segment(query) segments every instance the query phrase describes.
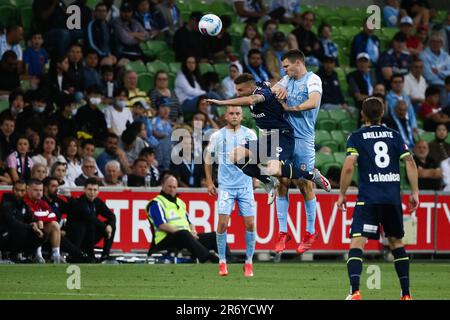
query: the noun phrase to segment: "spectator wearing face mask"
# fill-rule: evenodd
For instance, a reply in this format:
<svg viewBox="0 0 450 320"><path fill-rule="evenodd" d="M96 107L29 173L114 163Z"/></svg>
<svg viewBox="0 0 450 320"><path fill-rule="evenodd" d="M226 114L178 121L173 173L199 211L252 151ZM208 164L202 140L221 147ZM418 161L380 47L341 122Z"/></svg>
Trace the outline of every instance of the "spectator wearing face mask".
<svg viewBox="0 0 450 320"><path fill-rule="evenodd" d="M26 128L31 127L42 128L45 121L52 112L53 111L50 105L48 100L49 94L45 89L40 89L33 91L29 92L31 102L31 106L24 108L23 111L18 114L16 121L16 131L21 134L25 133Z"/></svg>
<svg viewBox="0 0 450 320"><path fill-rule="evenodd" d="M93 86L88 88L86 93L87 97L87 104L79 108L75 117L75 120L80 131L82 131L88 134L98 143L102 142L106 136L107 130L106 122L104 113L98 108L102 100L101 88L97 86Z"/></svg>
<svg viewBox="0 0 450 320"><path fill-rule="evenodd" d="M108 132L121 136L122 132L126 129L127 122L132 123L133 119L132 114L128 107L128 93L126 89L122 88L115 91L113 105L108 106L104 111L107 128Z"/></svg>
<svg viewBox="0 0 450 320"><path fill-rule="evenodd" d="M9 108L5 110L0 113L0 120L7 116L11 117L15 120L16 120L18 115L22 112L23 112L25 104L24 101L24 94L19 91L15 91L10 94L8 99L9 103Z"/></svg>

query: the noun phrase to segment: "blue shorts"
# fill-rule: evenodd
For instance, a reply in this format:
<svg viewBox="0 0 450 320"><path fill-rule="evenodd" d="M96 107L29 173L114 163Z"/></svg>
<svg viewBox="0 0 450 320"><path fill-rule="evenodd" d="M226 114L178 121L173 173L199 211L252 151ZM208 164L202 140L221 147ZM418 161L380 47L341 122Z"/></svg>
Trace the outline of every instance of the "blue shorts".
<svg viewBox="0 0 450 320"><path fill-rule="evenodd" d="M295 147L293 153L292 161L296 166L300 166L301 169L307 171L312 171L315 166L315 146L314 142L309 142L303 139L295 138Z"/></svg>
<svg viewBox="0 0 450 320"><path fill-rule="evenodd" d="M378 240L380 236L380 225L382 226L386 237L394 237L398 239L402 239L404 235L403 220L403 213L401 204L365 204L357 202L353 215L353 219L350 231L350 235L352 238L362 236L371 239Z"/></svg>
<svg viewBox="0 0 450 320"><path fill-rule="evenodd" d="M230 215L233 210L235 201L236 200L238 204L239 210L239 215L244 217L249 216L255 216L256 212L256 207L254 198L253 187L248 187L247 188L231 189L219 189L218 198L218 213L221 214Z"/></svg>
<svg viewBox="0 0 450 320"><path fill-rule="evenodd" d="M272 139L270 135L263 135L263 133L260 133L260 137L255 141L251 141L247 142L245 147L251 151L253 155L257 154L257 163L266 163L270 160L291 161L294 151L295 142L290 129L282 129L279 134L279 141L273 141L277 145L272 145ZM274 140L276 140L274 136Z"/></svg>

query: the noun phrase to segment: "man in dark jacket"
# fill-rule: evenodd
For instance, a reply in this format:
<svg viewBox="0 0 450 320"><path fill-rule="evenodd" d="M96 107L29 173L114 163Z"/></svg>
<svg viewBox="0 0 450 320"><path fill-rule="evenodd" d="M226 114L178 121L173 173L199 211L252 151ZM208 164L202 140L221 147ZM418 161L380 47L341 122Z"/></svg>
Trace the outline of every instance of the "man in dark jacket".
<svg viewBox="0 0 450 320"><path fill-rule="evenodd" d="M321 100L321 108L324 109L346 108L347 106L344 97L342 93L341 88L339 81L338 76L335 70L336 64L336 58L333 56L325 56L323 60L323 65L318 69L317 75L321 78L322 82L323 93Z"/></svg>
<svg viewBox="0 0 450 320"><path fill-rule="evenodd" d="M353 68L356 64L357 57L360 53L364 52L368 54L370 58L370 61L373 66L377 65L380 54L380 41L378 37L373 34L374 30L369 28L367 24L367 18L363 23L363 30L353 38L351 46L350 63Z"/></svg>
<svg viewBox="0 0 450 320"><path fill-rule="evenodd" d="M312 30L313 25L315 18L315 14L310 11L306 11L301 16L301 25L292 31L296 38L300 49L305 55L305 64L313 66L319 66L319 61L323 59L324 54L323 49L319 40Z"/></svg>
<svg viewBox="0 0 450 320"><path fill-rule="evenodd" d="M102 239L104 239L103 252L100 260L105 260L109 258L110 251L113 241L116 228L116 218L114 214L98 196L99 192L99 182L95 179L90 178L85 181L84 194L77 199L73 204L74 206L68 218L67 227L67 237L77 246L83 248L90 258L94 258L94 247L96 243ZM98 218L99 215L107 220L103 221Z"/></svg>
<svg viewBox="0 0 450 320"><path fill-rule="evenodd" d="M13 183L13 194L4 194L0 206L0 249L3 251L10 250L12 260L17 261L19 253L24 252L28 254L34 253L36 250L44 241L43 225L38 222L33 213L23 201L26 191L26 183L20 180Z"/></svg>

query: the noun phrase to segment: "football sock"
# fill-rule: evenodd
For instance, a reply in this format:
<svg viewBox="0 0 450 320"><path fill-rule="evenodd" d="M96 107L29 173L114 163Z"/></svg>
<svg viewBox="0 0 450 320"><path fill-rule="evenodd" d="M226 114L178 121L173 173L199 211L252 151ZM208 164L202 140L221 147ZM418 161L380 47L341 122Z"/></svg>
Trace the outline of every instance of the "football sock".
<svg viewBox="0 0 450 320"><path fill-rule="evenodd" d="M357 291L359 290L360 278L360 276L362 272L362 254L363 254L362 250L357 248L354 248L349 250L349 257L347 261L347 266L351 287L351 292L352 294Z"/></svg>
<svg viewBox="0 0 450 320"><path fill-rule="evenodd" d="M290 163L286 163L282 162L281 165L281 176L284 177L292 179L296 179L303 178L307 180L312 180L314 176L312 172L302 170L301 168Z"/></svg>
<svg viewBox="0 0 450 320"><path fill-rule="evenodd" d="M410 286L409 279L409 259L404 248L405 247L403 247L395 249L391 251L394 257L394 262L396 271L399 278L402 291L402 295L410 295L410 291L409 286Z"/></svg>
<svg viewBox="0 0 450 320"><path fill-rule="evenodd" d="M58 247L54 248L52 248L52 255L55 256L59 256L60 254L60 248Z"/></svg>
<svg viewBox="0 0 450 320"><path fill-rule="evenodd" d="M234 164L241 169L245 174L251 177L255 178L259 180L265 184L271 183L271 178L267 175L263 175L260 168L257 164L251 163L254 160L250 159L245 163L243 164L236 163L238 164Z"/></svg>
<svg viewBox="0 0 450 320"><path fill-rule="evenodd" d="M224 233L220 233L216 232L216 236L218 252L220 263L225 262L226 262L226 248L227 236L227 232L225 231Z"/></svg>
<svg viewBox="0 0 450 320"><path fill-rule="evenodd" d="M246 258L245 263L252 263L252 261L255 249L255 231L246 231L245 237L246 243Z"/></svg>
<svg viewBox="0 0 450 320"><path fill-rule="evenodd" d="M317 203L316 198L304 202L306 203L305 204L305 208L307 220L307 224L306 229L309 233L313 234L315 233L315 229L316 211Z"/></svg>
<svg viewBox="0 0 450 320"><path fill-rule="evenodd" d="M38 257L42 257L42 248L40 245L36 250L36 256Z"/></svg>
<svg viewBox="0 0 450 320"><path fill-rule="evenodd" d="M286 196L278 196L276 199L276 203L277 215L279 227L279 232L287 232L287 221L289 204L288 197Z"/></svg>

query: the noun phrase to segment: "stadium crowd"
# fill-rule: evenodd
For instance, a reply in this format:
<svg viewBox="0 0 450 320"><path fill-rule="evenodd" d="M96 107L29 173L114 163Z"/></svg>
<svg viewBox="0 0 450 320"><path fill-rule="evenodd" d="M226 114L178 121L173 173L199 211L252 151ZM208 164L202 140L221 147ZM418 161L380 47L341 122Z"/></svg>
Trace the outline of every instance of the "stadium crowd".
<svg viewBox="0 0 450 320"><path fill-rule="evenodd" d="M9 107L0 113L0 185L12 185L15 196L10 199L15 209L28 208L24 184L44 189L33 196L51 206L55 199L48 194L50 185L57 181L59 193L76 186L117 186L148 187L160 185L160 177L169 170L178 178L180 187L205 187L204 165L195 162L193 155L202 154L202 146L191 147L191 154L182 154L182 163L174 163L171 156L174 143L170 138L175 129L184 129L191 139L183 139L183 145L192 146L197 134L223 126L220 110L207 104L207 98L229 98L234 96L234 80L240 73L249 72L258 81L270 81L273 85L285 75L280 58L288 49L297 48L305 53L307 66L321 77L323 86L322 109L327 110L343 109L350 114L359 114L362 100L374 94L386 101L385 124L399 131L407 145L413 150L419 167L420 189L450 190L450 144L446 142L450 125L450 13L441 21L434 21L435 11L425 0L388 0L383 10L384 25L398 28L387 50L381 51L379 39L364 21L360 32L351 40L350 63L353 69L344 80L339 77L335 69L344 63L338 59L339 45L333 41L333 25L324 22L314 33L315 14L311 11L300 11L300 1L273 1L268 9L261 1L233 0L233 6L240 21L246 24L238 51L233 47L229 30L233 20L228 16L221 16L223 27L218 37L203 36L198 30L198 21L204 13L193 10L184 23L176 0L122 0L118 6L111 0L100 1L91 9L85 0L74 1L81 8L81 30L66 29L67 17L64 2L57 0L34 0L32 6L33 18L32 29L25 35L22 25L3 25L0 37L0 100L8 101ZM182 63L172 84L167 70L156 70L149 91L140 90L137 71L130 67L135 61L150 62L156 59L143 49L143 44L163 40L173 49L176 61ZM70 237L70 229L59 234L60 238L51 235L57 227L51 223L45 229L53 243L59 242L76 259L82 259L80 239ZM215 71L200 73L200 65L203 61L211 64L228 63L227 76L221 79ZM90 244L101 235L109 239L114 232L114 218L109 223L95 224L100 231L91 232ZM31 225L18 243L23 243L28 236L34 240L26 242L39 247L41 238L32 216L28 216ZM435 140L429 143L421 139L417 120L421 120L426 131L435 132ZM295 27L289 34L281 31L280 26L287 23ZM326 146L316 145L317 150L324 153L331 152ZM342 89L342 80L347 81L348 93ZM2 211L11 204L2 200ZM338 184L339 177L333 177L332 181Z"/></svg>

